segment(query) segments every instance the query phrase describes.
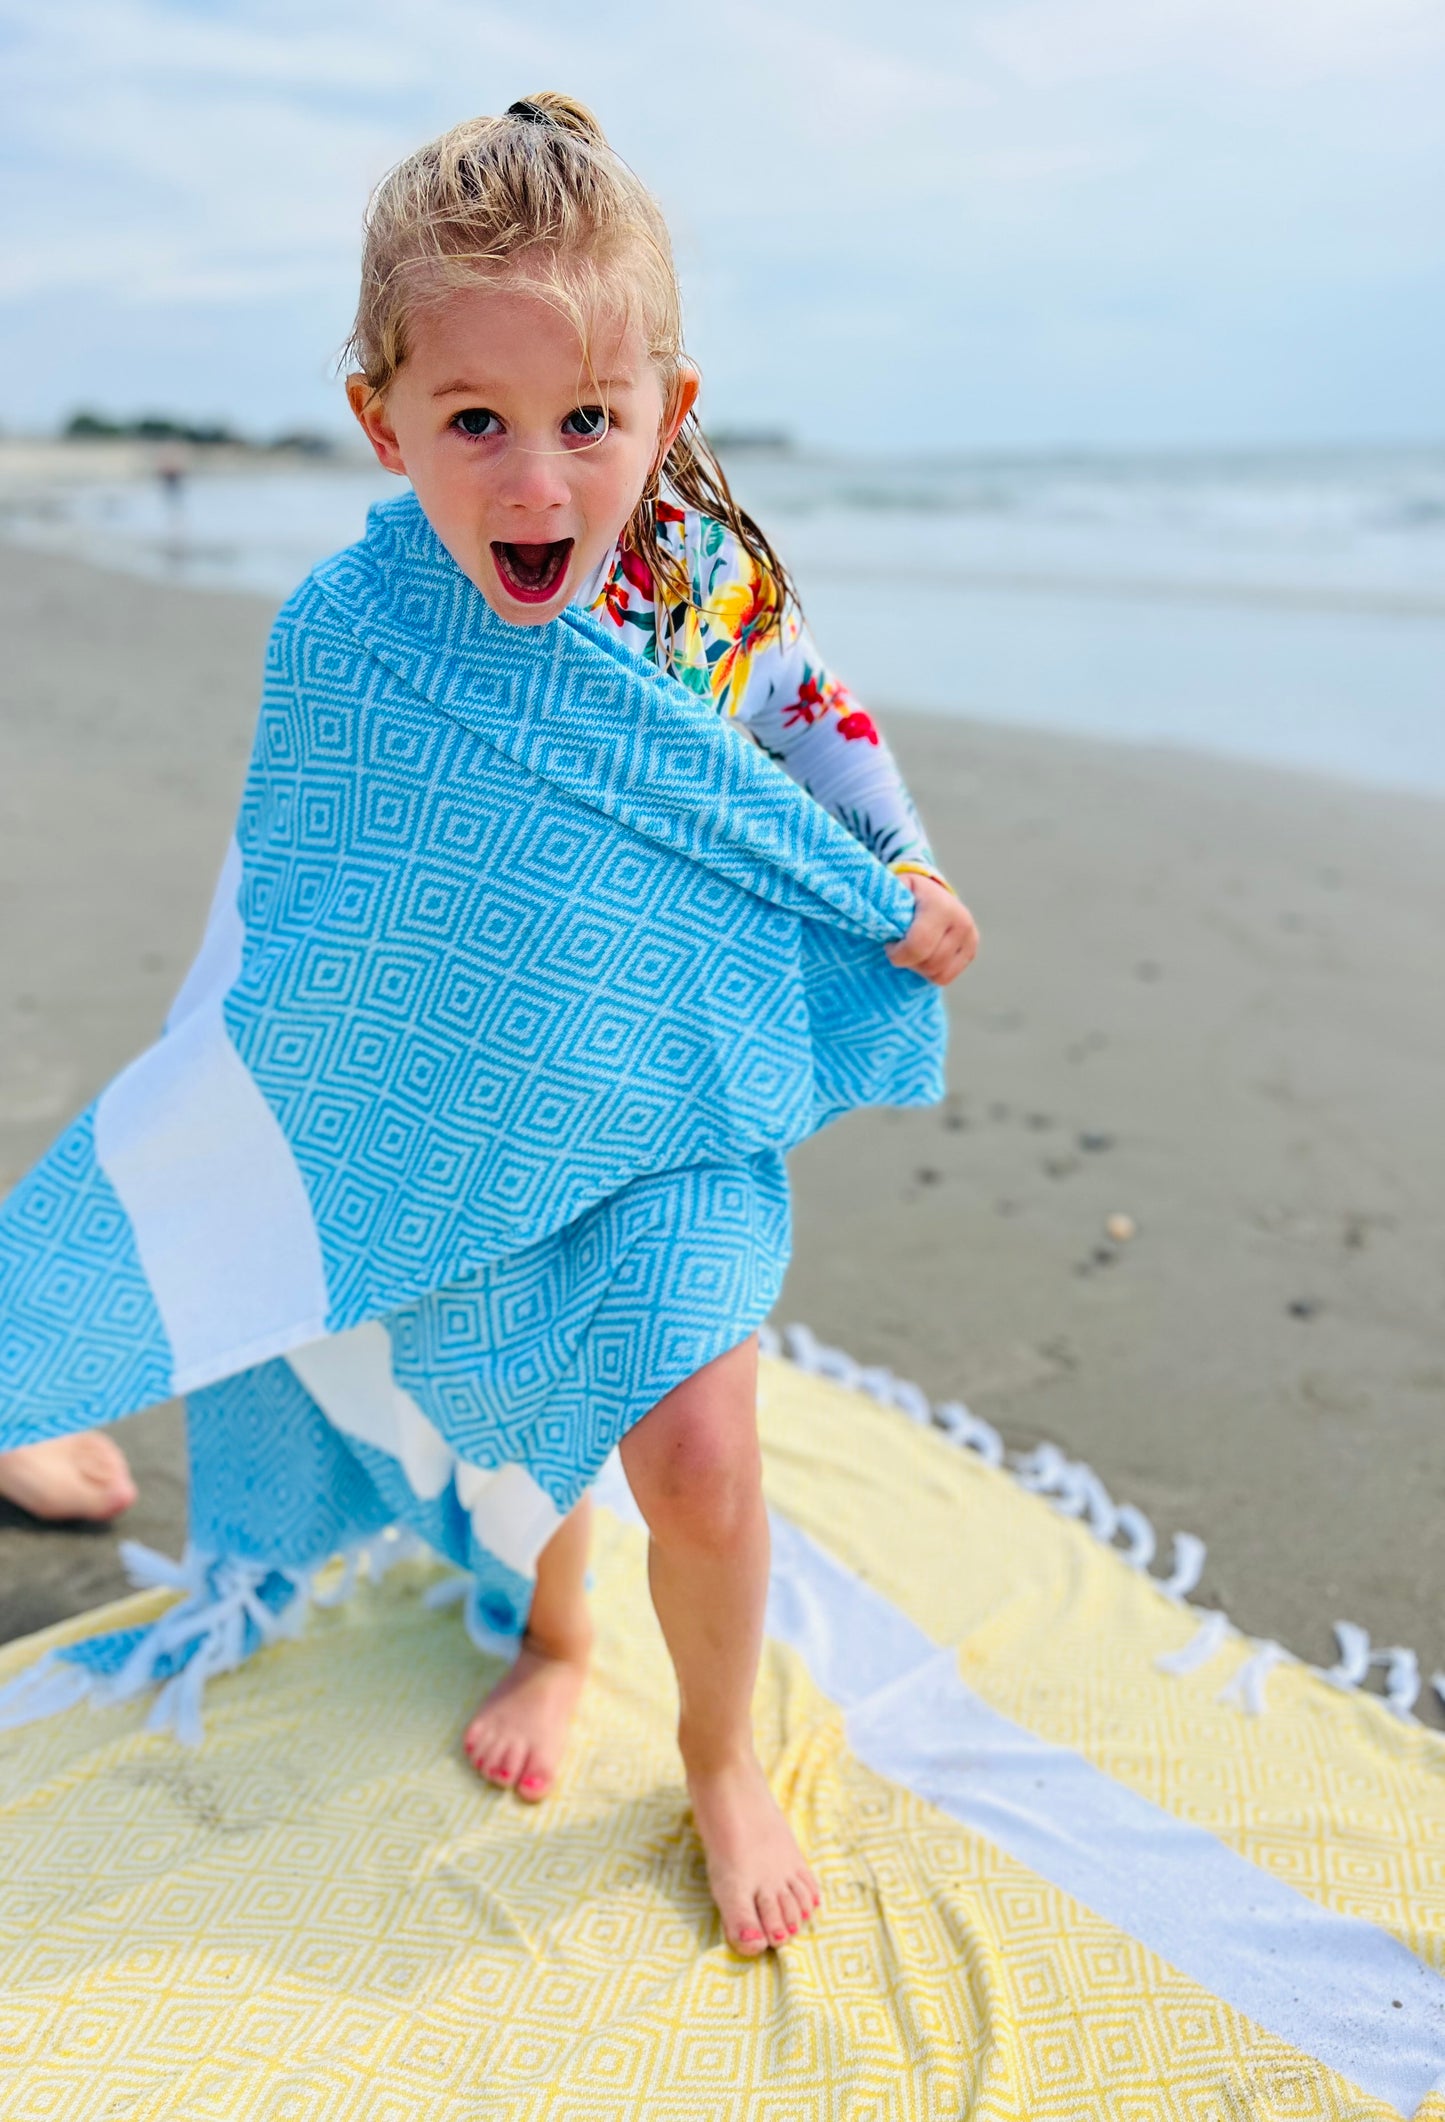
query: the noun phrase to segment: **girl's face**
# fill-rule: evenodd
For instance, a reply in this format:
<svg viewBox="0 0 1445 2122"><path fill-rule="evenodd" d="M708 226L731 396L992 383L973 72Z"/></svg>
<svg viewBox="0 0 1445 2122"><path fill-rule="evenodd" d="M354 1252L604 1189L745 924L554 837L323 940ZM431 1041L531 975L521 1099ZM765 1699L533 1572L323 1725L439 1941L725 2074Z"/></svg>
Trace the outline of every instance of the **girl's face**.
<svg viewBox="0 0 1445 2122"><path fill-rule="evenodd" d="M573 325L537 294L478 287L451 292L413 318L408 356L381 401L355 375L347 380L349 400L382 465L409 478L428 520L456 562L501 618L515 624L539 624L556 616L611 548L635 508L651 470L670 446L697 393L697 373L688 370L672 407L665 407L659 375L637 325L601 318L591 334L590 363Z"/></svg>

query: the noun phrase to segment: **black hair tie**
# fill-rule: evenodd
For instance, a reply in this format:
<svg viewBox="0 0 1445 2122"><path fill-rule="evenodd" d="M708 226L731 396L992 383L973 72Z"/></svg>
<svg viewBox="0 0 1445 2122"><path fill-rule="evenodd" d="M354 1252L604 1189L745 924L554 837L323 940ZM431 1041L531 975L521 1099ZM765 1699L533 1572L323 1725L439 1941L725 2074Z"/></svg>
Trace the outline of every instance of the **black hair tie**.
<svg viewBox="0 0 1445 2122"><path fill-rule="evenodd" d="M550 114L546 111L527 99L519 99L508 106L505 115L515 117L531 123L550 125L554 123Z"/></svg>

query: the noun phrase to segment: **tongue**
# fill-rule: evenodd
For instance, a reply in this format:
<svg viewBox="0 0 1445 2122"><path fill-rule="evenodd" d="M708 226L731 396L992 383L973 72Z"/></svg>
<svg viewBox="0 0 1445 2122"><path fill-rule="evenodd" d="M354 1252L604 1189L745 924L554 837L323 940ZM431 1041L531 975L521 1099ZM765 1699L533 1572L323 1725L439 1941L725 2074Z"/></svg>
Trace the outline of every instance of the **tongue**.
<svg viewBox="0 0 1445 2122"><path fill-rule="evenodd" d="M507 565L519 587L538 592L558 575L565 561L566 545L555 541L543 543L527 543L509 542L502 548Z"/></svg>

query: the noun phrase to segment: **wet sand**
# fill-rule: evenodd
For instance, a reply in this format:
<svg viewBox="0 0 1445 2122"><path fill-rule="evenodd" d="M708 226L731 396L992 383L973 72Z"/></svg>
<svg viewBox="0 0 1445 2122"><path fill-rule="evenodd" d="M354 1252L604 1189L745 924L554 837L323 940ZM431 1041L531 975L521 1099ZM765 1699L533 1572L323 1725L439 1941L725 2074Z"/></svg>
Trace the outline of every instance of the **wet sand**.
<svg viewBox="0 0 1445 2122"><path fill-rule="evenodd" d="M989 1416L1016 1446L1047 1436L1093 1464L1114 1494L1207 1539L1211 1556L1199 1596L1311 1659L1329 1659L1336 1615L1445 1666L1445 1313L1441 1285L1445 1230L1445 804L1213 760L887 711L878 704L940 849L985 933L981 960L953 993L952 1095L941 1113L854 1116L796 1156L796 1256L779 1314ZM195 945L246 760L268 604L163 587L3 546L0 553L0 1187L8 1187L114 1070L151 1038ZM113 1531L41 1530L0 1507L0 1638L37 1627L120 1591L119 1534L180 1551L185 1478L176 1409L161 1409L122 1425L143 1500ZM1122 1244L1104 1229L1120 1213L1138 1227Z"/></svg>

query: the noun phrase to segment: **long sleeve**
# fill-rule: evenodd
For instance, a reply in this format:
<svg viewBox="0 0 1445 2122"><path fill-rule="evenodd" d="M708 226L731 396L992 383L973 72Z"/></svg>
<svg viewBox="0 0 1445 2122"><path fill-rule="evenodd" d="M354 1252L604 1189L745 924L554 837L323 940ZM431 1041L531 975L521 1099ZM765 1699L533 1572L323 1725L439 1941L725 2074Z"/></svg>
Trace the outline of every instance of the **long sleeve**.
<svg viewBox="0 0 1445 2122"><path fill-rule="evenodd" d="M941 874L895 759L872 718L822 660L809 630L796 611L788 610L780 628L751 658L746 685L731 710L755 739L811 795L884 863L897 870Z"/></svg>
<svg viewBox="0 0 1445 2122"><path fill-rule="evenodd" d="M893 870L942 877L897 764L871 717L823 663L800 613L790 604L775 622L776 592L755 561L726 527L711 517L664 500L657 504L658 528L687 576L689 595L663 611L651 571L623 542L583 597L598 617L610 622L636 654L666 665L679 680L739 724L813 799Z"/></svg>

